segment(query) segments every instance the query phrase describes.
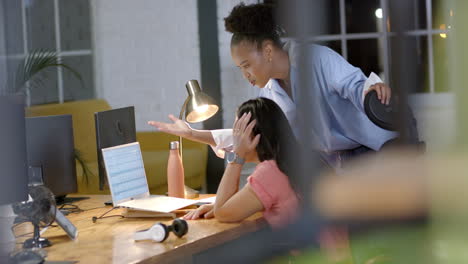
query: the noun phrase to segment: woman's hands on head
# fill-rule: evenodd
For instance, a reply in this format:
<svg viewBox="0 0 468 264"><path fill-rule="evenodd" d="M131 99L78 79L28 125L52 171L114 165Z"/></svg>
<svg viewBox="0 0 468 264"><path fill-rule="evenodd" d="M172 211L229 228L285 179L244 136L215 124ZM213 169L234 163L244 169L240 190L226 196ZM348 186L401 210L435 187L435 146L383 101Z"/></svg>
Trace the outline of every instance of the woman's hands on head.
<svg viewBox="0 0 468 264"><path fill-rule="evenodd" d="M214 204L207 204L201 206L197 209L190 212L183 216L183 219L188 220L195 220L203 217L203 218L207 219L215 217L214 216Z"/></svg>
<svg viewBox="0 0 468 264"><path fill-rule="evenodd" d="M156 128L160 131L170 134L183 137L186 138L190 138L192 134L192 129L187 123L182 120L177 118L173 115L169 115L169 119L170 119L174 122L172 123L167 123L155 121L148 121L148 124L155 127Z"/></svg>
<svg viewBox="0 0 468 264"><path fill-rule="evenodd" d="M254 136L252 132L257 120L250 120L251 116L251 112L245 113L238 119L234 122L233 129L233 151L238 155L243 158L245 158L246 154L254 150L258 144L260 139L260 134Z"/></svg>

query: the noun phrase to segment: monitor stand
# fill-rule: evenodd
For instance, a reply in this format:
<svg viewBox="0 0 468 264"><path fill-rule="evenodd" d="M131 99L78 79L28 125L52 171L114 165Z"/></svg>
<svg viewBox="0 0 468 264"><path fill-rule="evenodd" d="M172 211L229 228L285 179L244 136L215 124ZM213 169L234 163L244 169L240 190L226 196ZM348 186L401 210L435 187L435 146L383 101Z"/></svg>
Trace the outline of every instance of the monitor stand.
<svg viewBox="0 0 468 264"><path fill-rule="evenodd" d="M59 206L65 204L72 204L78 201L85 200L85 199L89 199L91 197L66 197L66 195L61 195L63 196L56 196L56 205Z"/></svg>

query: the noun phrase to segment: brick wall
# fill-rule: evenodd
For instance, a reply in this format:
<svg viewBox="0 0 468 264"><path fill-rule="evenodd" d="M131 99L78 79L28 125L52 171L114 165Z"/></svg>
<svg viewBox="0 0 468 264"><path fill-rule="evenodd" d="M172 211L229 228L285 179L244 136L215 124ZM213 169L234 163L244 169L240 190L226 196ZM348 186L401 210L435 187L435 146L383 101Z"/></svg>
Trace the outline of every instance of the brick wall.
<svg viewBox="0 0 468 264"><path fill-rule="evenodd" d="M145 123L149 120L167 120L167 114L171 113L177 116L186 97L185 83L191 79L200 79L200 63L197 21L197 2L193 0L166 1L162 0L140 0L136 1L118 0L91 0L92 16L97 97L106 99L113 108L135 105L136 127L138 131L153 130Z"/></svg>

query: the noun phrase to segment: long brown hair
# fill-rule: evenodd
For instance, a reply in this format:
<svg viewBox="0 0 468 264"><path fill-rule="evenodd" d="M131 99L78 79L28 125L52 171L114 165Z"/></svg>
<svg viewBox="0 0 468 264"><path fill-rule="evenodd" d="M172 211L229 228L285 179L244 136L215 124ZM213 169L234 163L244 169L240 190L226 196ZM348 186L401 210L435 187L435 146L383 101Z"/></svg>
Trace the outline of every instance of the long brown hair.
<svg viewBox="0 0 468 264"><path fill-rule="evenodd" d="M251 112L251 120L256 120L256 124L253 130L253 136L260 134L260 140L256 148L257 153L260 161L271 160L275 160L280 170L289 177L291 185L295 189L295 181L293 179L297 173L299 159L296 155L298 152L298 146L297 141L293 132L285 115L279 106L272 100L260 97L245 102L238 108L237 115L239 119L245 113Z"/></svg>

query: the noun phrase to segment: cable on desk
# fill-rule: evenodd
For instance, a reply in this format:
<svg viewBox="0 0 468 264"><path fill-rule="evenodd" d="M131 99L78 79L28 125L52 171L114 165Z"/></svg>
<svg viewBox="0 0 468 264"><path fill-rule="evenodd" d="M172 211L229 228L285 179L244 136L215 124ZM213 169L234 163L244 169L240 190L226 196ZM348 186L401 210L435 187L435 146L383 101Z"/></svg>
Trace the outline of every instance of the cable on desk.
<svg viewBox="0 0 468 264"><path fill-rule="evenodd" d="M96 207L87 209L81 209L79 206L71 204L64 204L58 209L60 210L64 210L68 212L69 213L79 213L88 211L97 209L106 208L105 206ZM71 208L66 208L64 207L65 205L72 206Z"/></svg>
<svg viewBox="0 0 468 264"><path fill-rule="evenodd" d="M82 209L82 212L84 212L92 210L106 208L106 206L102 206L100 207L96 207L88 209Z"/></svg>
<svg viewBox="0 0 468 264"><path fill-rule="evenodd" d="M78 206L73 204L68 203L64 203L58 208L60 211L64 211L67 212L63 214L65 214L78 213L85 211ZM66 206L68 207L65 207Z"/></svg>
<svg viewBox="0 0 468 264"><path fill-rule="evenodd" d="M117 217L126 218L122 215L118 215L104 216L115 209L119 208L118 207L114 207L104 213L100 216L99 217L93 216L92 219L93 223L97 223L95 222L99 219L114 217Z"/></svg>

